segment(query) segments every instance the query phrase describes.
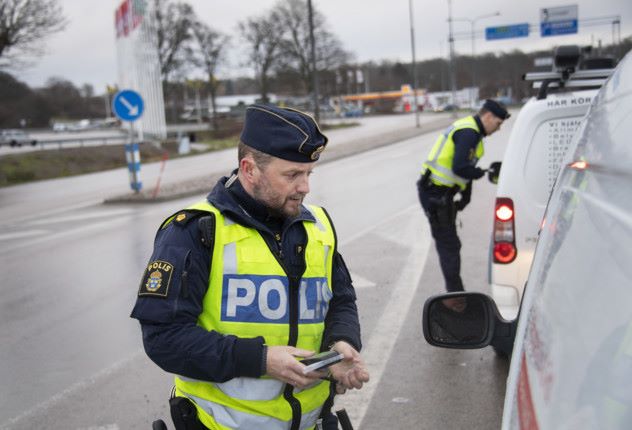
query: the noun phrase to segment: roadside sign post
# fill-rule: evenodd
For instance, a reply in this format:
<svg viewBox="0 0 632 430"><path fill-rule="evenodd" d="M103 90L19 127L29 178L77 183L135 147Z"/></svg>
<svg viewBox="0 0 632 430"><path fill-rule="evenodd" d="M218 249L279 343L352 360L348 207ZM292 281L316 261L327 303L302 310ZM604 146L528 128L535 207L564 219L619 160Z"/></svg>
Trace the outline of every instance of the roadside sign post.
<svg viewBox="0 0 632 430"><path fill-rule="evenodd" d="M116 93L112 101L112 111L119 119L130 123L128 144L125 145L126 155L130 179L130 186L137 194L142 188L142 183L140 179L140 170L141 164L139 147L139 143L134 141L134 122L141 117L144 109L144 103L142 97L136 92L132 90L123 90Z"/></svg>

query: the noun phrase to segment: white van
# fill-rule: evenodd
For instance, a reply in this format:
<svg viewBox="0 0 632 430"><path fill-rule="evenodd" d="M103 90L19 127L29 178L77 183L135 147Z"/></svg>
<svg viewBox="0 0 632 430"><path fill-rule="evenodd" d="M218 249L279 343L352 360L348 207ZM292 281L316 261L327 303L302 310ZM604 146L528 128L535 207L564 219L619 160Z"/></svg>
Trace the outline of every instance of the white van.
<svg viewBox="0 0 632 430"><path fill-rule="evenodd" d="M613 69L581 70L582 52L577 46L562 46L557 49L554 56L556 67L554 72L528 73L523 79L534 82L540 93L528 101L518 114L509 139L498 180L494 217L494 228L490 244L489 279L492 294L504 318L515 318L532 260L544 210L559 170L571 145L572 137L596 94Z"/></svg>
<svg viewBox="0 0 632 430"><path fill-rule="evenodd" d="M628 53L595 98L572 143L577 147L569 156L570 162L563 166L548 203L518 319L510 322L501 318L493 300L484 294L468 292L446 294L429 298L424 307L424 335L430 344L450 348L480 348L485 346L514 343L506 390L502 429L632 429L632 248L632 151L632 53Z"/></svg>

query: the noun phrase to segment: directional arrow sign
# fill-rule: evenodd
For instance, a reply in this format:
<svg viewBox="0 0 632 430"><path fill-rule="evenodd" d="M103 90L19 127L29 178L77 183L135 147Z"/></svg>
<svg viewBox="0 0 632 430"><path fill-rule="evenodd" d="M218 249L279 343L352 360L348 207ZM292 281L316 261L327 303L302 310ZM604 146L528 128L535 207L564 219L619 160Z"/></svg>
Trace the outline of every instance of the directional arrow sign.
<svg viewBox="0 0 632 430"><path fill-rule="evenodd" d="M142 115L144 107L144 103L140 94L132 90L122 90L115 95L112 102L112 109L114 113L120 120L134 122Z"/></svg>

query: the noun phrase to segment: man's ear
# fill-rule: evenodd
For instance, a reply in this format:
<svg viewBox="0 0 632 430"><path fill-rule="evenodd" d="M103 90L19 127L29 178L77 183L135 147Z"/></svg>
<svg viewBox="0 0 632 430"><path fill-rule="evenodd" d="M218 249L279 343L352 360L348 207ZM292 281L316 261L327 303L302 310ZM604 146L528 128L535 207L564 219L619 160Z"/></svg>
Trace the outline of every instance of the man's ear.
<svg viewBox="0 0 632 430"><path fill-rule="evenodd" d="M258 172L258 169L252 157L246 156L240 160L239 165L239 169L244 179L249 182L253 182Z"/></svg>

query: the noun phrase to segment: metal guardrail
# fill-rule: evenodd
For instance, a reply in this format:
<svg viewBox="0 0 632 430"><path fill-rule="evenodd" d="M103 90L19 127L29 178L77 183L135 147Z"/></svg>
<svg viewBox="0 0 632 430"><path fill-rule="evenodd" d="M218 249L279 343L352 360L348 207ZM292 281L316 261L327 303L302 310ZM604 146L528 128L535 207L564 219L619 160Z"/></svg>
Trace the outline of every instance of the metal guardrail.
<svg viewBox="0 0 632 430"><path fill-rule="evenodd" d="M102 146L110 144L118 143L122 144L127 142L128 137L124 135L117 135L115 136L85 137L70 138L46 140L38 140L36 146L40 146L44 149L44 146L52 146L57 145L59 150L65 146L67 147L72 145L81 147L88 146Z"/></svg>

